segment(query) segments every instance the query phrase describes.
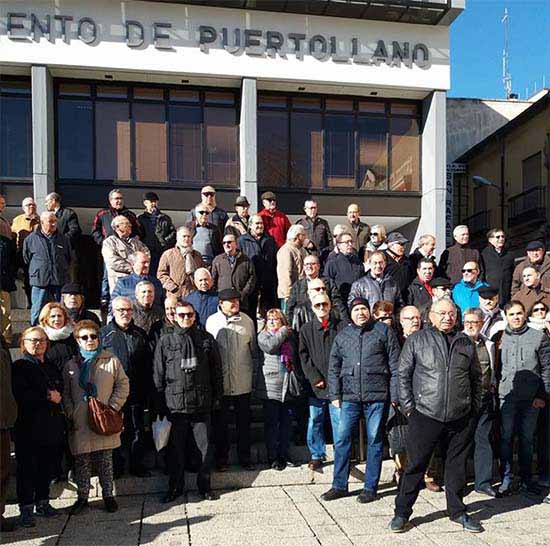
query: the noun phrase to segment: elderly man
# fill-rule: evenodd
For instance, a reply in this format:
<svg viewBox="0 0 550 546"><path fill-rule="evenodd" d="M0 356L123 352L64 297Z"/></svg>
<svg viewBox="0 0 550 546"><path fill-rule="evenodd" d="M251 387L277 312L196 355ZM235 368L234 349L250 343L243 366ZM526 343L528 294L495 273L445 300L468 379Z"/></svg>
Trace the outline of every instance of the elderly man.
<svg viewBox="0 0 550 546"><path fill-rule="evenodd" d="M499 293L497 289L489 286L480 288L478 292L479 294L479 308L482 312L484 317L484 322L481 330L481 334L493 342L500 338L499 334L504 331L506 324L505 315L498 303L499 299Z"/></svg>
<svg viewBox="0 0 550 546"><path fill-rule="evenodd" d="M188 225L196 225L199 219L200 211L206 210L206 222L216 227L221 237L228 219L228 215L226 211L216 205L216 189L212 186L208 185L203 187L201 190L201 202L190 211L188 218Z"/></svg>
<svg viewBox="0 0 550 546"><path fill-rule="evenodd" d="M328 294L327 286L324 279L317 277L317 278L306 281L307 290L301 303L293 307L291 316L293 321L288 323L297 335L301 329L301 327L314 318L314 314L312 304L313 297L319 294ZM303 282L303 279L297 282Z"/></svg>
<svg viewBox="0 0 550 546"><path fill-rule="evenodd" d="M151 282L154 286L155 290L155 303L160 306L162 304L164 296L164 290L158 279L150 273L150 269L151 259L149 255L143 252L139 251L127 257L132 267L132 274L119 278L112 293L112 298L120 296L129 297L133 302L135 299L135 292L137 284L143 281Z"/></svg>
<svg viewBox="0 0 550 546"><path fill-rule="evenodd" d="M144 330L148 336L154 323L163 319L164 315L162 305L155 303L155 288L153 283L149 281L141 281L136 285L135 292L135 298L133 302L133 311L134 321L137 326Z"/></svg>
<svg viewBox="0 0 550 546"><path fill-rule="evenodd" d="M100 326L100 320L96 314L86 309L85 304L84 290L82 288L80 284L71 282L64 285L61 291L61 300L74 324L82 320L91 320Z"/></svg>
<svg viewBox="0 0 550 546"><path fill-rule="evenodd" d="M487 233L488 244L482 251L481 256L484 266L484 279L489 285L498 289L500 294L499 301L499 305L503 306L506 302L510 300L512 279L514 268L514 258L505 248L506 236L504 230L500 229L492 229Z"/></svg>
<svg viewBox="0 0 550 546"><path fill-rule="evenodd" d="M287 242L287 233L291 225L287 215L278 210L277 207L276 197L274 193L270 191L262 193L261 197L263 208L259 213L259 214L263 221L266 233L273 237L276 243L278 250Z"/></svg>
<svg viewBox="0 0 550 546"><path fill-rule="evenodd" d="M314 318L308 322L300 329L299 342L299 353L302 369L311 387L311 394L309 398L309 418L307 432L307 443L311 456L308 466L311 470L317 470L321 468L326 457L325 421L329 413L333 436L336 437L338 429L340 412L336 406L330 403L328 388L328 373L330 352L335 338L339 331L345 326L344 322L331 313L331 303L329 297L324 293L317 293L312 299Z"/></svg>
<svg viewBox="0 0 550 546"><path fill-rule="evenodd" d="M142 465L145 451L144 411L148 398L153 394L152 377L152 359L146 334L133 320L133 308L131 300L125 297L117 297L112 300L113 320L101 329L101 339L102 347L110 352L119 359L130 381L130 394L123 409L124 415L124 427L121 447L113 451L113 462L115 478L123 475L125 468L124 449L130 447L130 473L139 477L148 477L151 473Z"/></svg>
<svg viewBox="0 0 550 546"><path fill-rule="evenodd" d="M209 317L217 312L219 301L217 291L213 289L213 279L207 268L199 268L194 275L194 282L196 289L187 296L185 300L192 304L196 314L195 321L198 327L204 328Z"/></svg>
<svg viewBox="0 0 550 546"><path fill-rule="evenodd" d="M302 225L306 231L306 239L304 245L305 250L309 253L320 256L331 251L333 246L330 228L328 223L325 219L318 217L318 205L316 201L312 200L306 200L304 206L305 216L296 222L297 225Z"/></svg>
<svg viewBox="0 0 550 546"><path fill-rule="evenodd" d="M160 258L163 253L174 246L176 242L176 231L170 216L161 212L158 205L159 197L155 192L145 192L143 196L144 212L138 216L143 242L149 249L151 256L151 275L156 276Z"/></svg>
<svg viewBox="0 0 550 546"><path fill-rule="evenodd" d="M465 263L462 270L462 279L452 288L452 299L460 310L462 316L467 308L473 307L477 307L479 303L479 288L488 286L487 283L480 280L480 269L478 263L471 261Z"/></svg>
<svg viewBox="0 0 550 546"><path fill-rule="evenodd" d="M235 201L234 205L236 214L227 220L225 227L225 234L231 233L238 239L240 236L245 235L248 231L250 216L249 212L250 204L246 196L238 196Z"/></svg>
<svg viewBox="0 0 550 546"><path fill-rule="evenodd" d="M303 246L306 236L305 229L299 225L294 225L289 228L287 235L287 242L281 247L277 253L277 270L278 284L277 295L281 302L281 308L283 312L286 312L287 301L290 295L292 286L295 282L304 277L303 261L305 256L305 252Z"/></svg>
<svg viewBox="0 0 550 546"><path fill-rule="evenodd" d="M196 206L196 217L187 223L187 227L194 230L193 245L193 249L199 253L207 266L210 266L215 256L222 252L222 233L218 227L214 224L209 222L209 209L203 203Z"/></svg>
<svg viewBox="0 0 550 546"><path fill-rule="evenodd" d="M520 301L524 306L527 316L529 316L533 307L538 303L543 303L550 309L550 290L542 285L540 273L535 267L528 266L523 269L521 274L522 280L522 287L514 294L514 299Z"/></svg>
<svg viewBox="0 0 550 546"><path fill-rule="evenodd" d="M362 414L364 415L367 443L367 458L363 491L356 497L359 503L368 503L376 500L382 465L383 454L384 424L389 403L397 404L398 398L397 371L400 351L397 337L393 330L380 322L372 321L369 309L369 304L364 298L355 298L350 305L351 323L336 336L331 350L328 374L329 394L333 405L340 409L340 421L335 446L334 476L331 488L320 497L326 502L347 496L350 465L352 434Z"/></svg>
<svg viewBox="0 0 550 546"><path fill-rule="evenodd" d="M70 245L66 237L57 231L57 218L53 212L45 212L40 215L40 227L26 238L23 247L23 258L29 269L29 274L32 290L31 325L37 324L40 311L45 304L50 301L60 301L61 288L68 280L68 273L70 261Z"/></svg>
<svg viewBox="0 0 550 546"><path fill-rule="evenodd" d="M11 298L10 293L16 290L15 282L16 270L16 250L15 237L11 230L10 224L3 216L6 204L6 200L4 196L0 194L0 307L1 311L0 330L0 335L3 335L6 342L10 345L13 339L11 320Z"/></svg>
<svg viewBox="0 0 550 546"><path fill-rule="evenodd" d="M13 219L11 227L11 231L15 234L16 246L16 259L17 269L22 268L24 275L24 288L27 299L27 308L31 307L32 300L31 293L31 288L29 278L28 266L23 259L23 246L25 238L32 233L40 223L40 218L36 211L36 203L32 197L26 197L22 202L22 208L24 212Z"/></svg>
<svg viewBox="0 0 550 546"><path fill-rule="evenodd" d="M66 236L70 243L72 248L75 248L82 232L79 223L78 217L76 213L72 208L62 207L60 194L53 192L47 195L45 199L46 210L54 213L57 219L58 225L58 231L62 234Z"/></svg>
<svg viewBox="0 0 550 546"><path fill-rule="evenodd" d="M196 288L193 282L193 276L196 270L205 266L204 262L201 255L198 251L193 249L193 243L194 229L183 226L177 229L176 242L176 246L166 251L162 254L157 272L158 278L167 293L173 294L177 297L185 298L191 292Z"/></svg>
<svg viewBox="0 0 550 546"><path fill-rule="evenodd" d="M277 306L277 276L276 272L277 262L277 246L274 239L265 232L264 224L261 215L255 215L250 218L249 225L249 233L241 236L238 241L238 245L241 250L251 261L255 270L257 294L259 297L262 309L267 310ZM257 302L251 299L251 307L257 308Z"/></svg>
<svg viewBox="0 0 550 546"><path fill-rule="evenodd" d="M162 337L156 347L154 359L154 382L163 407L160 413L167 414L172 426L170 433L167 457L167 466L169 477L168 492L162 500L163 504L172 502L183 494L184 474L186 466L186 456L191 450L192 435L201 454L200 467L197 474L197 485L199 493L204 500L212 500L216 498L211 488L212 449L211 444L211 412L218 405L223 393L223 382L222 367L217 343L210 334L197 327L195 320L195 310L189 302L178 302L176 309L176 325L173 332Z"/></svg>
<svg viewBox="0 0 550 546"><path fill-rule="evenodd" d="M102 254L107 273L109 288L109 293L112 293L119 279L131 274L133 271L130 256L135 253L140 251L150 256L149 250L140 240L138 236L132 235L132 226L126 215L118 215L112 221L113 235L108 236L103 242L102 247Z"/></svg>
<svg viewBox="0 0 550 546"><path fill-rule="evenodd" d="M418 246L409 256L410 267L412 271L417 271L420 260L427 259L433 262L434 266L434 271L437 275L438 271L436 257L435 258L436 237L430 234L424 234L418 240Z"/></svg>
<svg viewBox="0 0 550 546"><path fill-rule="evenodd" d="M428 258L423 258L418 261L416 270L417 276L412 282L408 289L407 303L416 307L424 317L431 306L434 296L433 289L430 283L433 279L435 271L435 266L434 262Z"/></svg>
<svg viewBox="0 0 550 546"><path fill-rule="evenodd" d="M473 262L480 263L480 255L478 250L472 249L469 245L469 228L465 225L459 225L454 228L453 232L453 236L455 243L443 252L440 259L439 267L440 273L450 279L453 284L458 283L462 277L462 269L467 262Z"/></svg>
<svg viewBox="0 0 550 546"><path fill-rule="evenodd" d="M375 304L379 301L384 300L393 304L395 314L403 304L400 291L394 279L387 273L386 258L385 254L381 251L374 251L368 259L368 270L366 274L354 282L351 287L348 298L348 306L354 298L362 298L368 301L371 313Z"/></svg>
<svg viewBox="0 0 550 546"><path fill-rule="evenodd" d="M164 317L153 324L149 333L149 343L151 348L151 352L154 353L157 343L162 336L173 332L176 324L176 308L178 304L178 298L173 294L168 294L164 301Z"/></svg>
<svg viewBox="0 0 550 546"><path fill-rule="evenodd" d="M405 252L405 245L409 242L400 232L393 232L388 235L387 242L388 248L385 253L387 258L386 273L393 278L397 286L403 301L406 301L409 286L415 274L411 268L409 260Z"/></svg>
<svg viewBox="0 0 550 546"><path fill-rule="evenodd" d="M362 257L364 252L364 248L369 241L370 237L370 226L360 220L361 211L359 205L353 203L348 206L347 211L347 221L343 224L352 237L352 245L354 250Z"/></svg>
<svg viewBox="0 0 550 546"><path fill-rule="evenodd" d="M332 241L333 249L330 251L326 250L321 254L320 259L323 270L324 265L331 259L335 257L339 252L338 242L338 238L345 233L349 233L349 228L342 224L336 224L332 232Z"/></svg>
<svg viewBox="0 0 550 546"><path fill-rule="evenodd" d="M521 482L521 492L528 494L537 494L541 492L532 479L533 445L539 411L544 408L550 395L550 340L545 332L536 330L527 326L527 315L523 304L515 299L504 306L507 325L501 340L500 378L498 392L500 403L500 417L501 423L500 450L502 482L498 492L505 495L511 494L513 478L512 472L514 439L517 434L519 444L519 471Z"/></svg>
<svg viewBox="0 0 550 546"><path fill-rule="evenodd" d="M237 290L230 288L219 291L219 310L208 318L205 329L215 338L219 346L223 372L223 395L220 408L216 415L215 423L216 464L219 471L225 471L228 467L230 444L228 429L231 406L234 412L237 430L237 449L239 465L248 471L254 468L250 451L251 447L250 430L251 420L250 403L253 373L257 368L259 355L254 324L248 316L240 312L241 295Z"/></svg>
<svg viewBox="0 0 550 546"><path fill-rule="evenodd" d="M512 297L514 297L517 291L521 288L522 282L522 273L524 268L530 266L535 268L539 274L542 284L545 288L550 289L550 257L546 255L545 244L539 240L529 242L526 248L527 257L517 265L514 270L512 282L511 293Z"/></svg>
<svg viewBox="0 0 550 546"><path fill-rule="evenodd" d="M256 317L256 308L250 307L250 303L257 301L256 292L256 278L254 266L251 261L242 251L237 248L237 240L235 235L231 233L227 233L223 238L223 244L224 252L216 257L212 263L212 276L215 288L220 292L226 289L232 289L237 290L241 294L240 309L247 314L255 323Z"/></svg>
<svg viewBox="0 0 550 546"><path fill-rule="evenodd" d="M470 308L465 311L463 320L464 332L474 343L481 369L482 379L482 397L475 430L474 445L475 488L476 492L492 497L497 497L497 491L492 487L493 469L493 451L491 441L492 431L495 414L494 399L494 394L496 387L496 357L495 344L481 333L484 320L484 315L480 308Z"/></svg>
<svg viewBox="0 0 550 546"><path fill-rule="evenodd" d="M467 515L463 497L466 480L466 465L473 436L473 416L480 410L482 389L480 366L474 344L465 334L456 332L457 310L453 302L447 299L442 299L433 303L430 313L430 326L407 338L401 353L399 367L399 388L400 408L408 417L408 442L407 449L409 461L402 477L395 503L395 515L390 524L390 531L395 532L405 531L415 503L424 481L424 476L435 447L442 441L445 447L445 489L448 513L452 521L468 532L482 532L483 527Z"/></svg>

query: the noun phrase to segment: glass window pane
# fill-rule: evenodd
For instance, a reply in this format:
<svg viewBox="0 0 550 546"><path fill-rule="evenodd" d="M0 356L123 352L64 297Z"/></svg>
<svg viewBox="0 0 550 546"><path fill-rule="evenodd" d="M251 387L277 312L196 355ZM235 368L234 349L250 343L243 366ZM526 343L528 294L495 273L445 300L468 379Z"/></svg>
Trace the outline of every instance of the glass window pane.
<svg viewBox="0 0 550 546"><path fill-rule="evenodd" d="M58 154L59 178L88 179L93 179L93 121L92 102L87 100L58 100Z"/></svg>
<svg viewBox="0 0 550 546"><path fill-rule="evenodd" d="M31 101L30 97L13 96L9 97L0 97L0 176L9 177L32 177L32 124Z"/></svg>
<svg viewBox="0 0 550 546"><path fill-rule="evenodd" d="M283 109L287 107L287 97L280 95L275 95L259 94L258 99L258 104L259 108L265 107L274 108L279 108Z"/></svg>
<svg viewBox="0 0 550 546"><path fill-rule="evenodd" d="M185 102L189 102L196 103L200 102L200 96L198 91L188 90L173 89L168 93L170 93L169 97L170 101Z"/></svg>
<svg viewBox="0 0 550 546"><path fill-rule="evenodd" d="M129 104L124 102L107 102L97 101L95 114L96 132L96 178L110 180L131 180L130 159L130 137Z"/></svg>
<svg viewBox="0 0 550 546"><path fill-rule="evenodd" d="M355 187L355 149L354 126L354 119L353 115L327 115L325 117L325 136L324 140L325 164L325 176L329 187Z"/></svg>
<svg viewBox="0 0 550 546"><path fill-rule="evenodd" d="M296 109L312 109L316 110L321 108L321 102L320 98L312 97L293 97L292 100L292 107Z"/></svg>
<svg viewBox="0 0 550 546"><path fill-rule="evenodd" d="M97 85L96 91L97 97L104 98L127 98L128 94L128 88L123 86L103 85Z"/></svg>
<svg viewBox="0 0 550 546"><path fill-rule="evenodd" d="M258 178L261 185L272 187L280 186L284 187L288 186L289 135L288 134L288 113L275 111L263 111L258 113Z"/></svg>
<svg viewBox="0 0 550 546"><path fill-rule="evenodd" d="M160 101L164 100L164 90L160 88L151 88L135 87L134 90L134 98L142 100L160 100Z"/></svg>
<svg viewBox="0 0 550 546"><path fill-rule="evenodd" d="M150 181L163 182L167 181L167 132L165 118L165 105L135 103L133 107L133 116L135 124L135 157L136 181Z"/></svg>
<svg viewBox="0 0 550 546"><path fill-rule="evenodd" d="M310 187L319 188L323 187L323 152L322 119L320 113L301 113L293 112L291 116L291 184L294 187Z"/></svg>
<svg viewBox="0 0 550 546"><path fill-rule="evenodd" d="M59 96L90 96L91 92L91 87L89 84L75 83L59 83Z"/></svg>
<svg viewBox="0 0 550 546"><path fill-rule="evenodd" d="M205 102L209 103L218 104L233 105L235 102L235 94L232 92L224 92L206 91L205 94Z"/></svg>
<svg viewBox="0 0 550 546"><path fill-rule="evenodd" d="M169 110L170 128L170 143L171 179L181 181L202 181L203 154L201 124L201 106L171 106Z"/></svg>
<svg viewBox="0 0 550 546"><path fill-rule="evenodd" d="M204 108L204 120L206 139L206 148L207 158L206 171L207 181L212 184L217 183L236 186L238 184L239 172L238 127L236 119L236 110L228 108L211 108Z"/></svg>
<svg viewBox="0 0 550 546"><path fill-rule="evenodd" d="M365 100L361 100L359 103L359 112L372 113L385 114L385 110L386 106L384 102Z"/></svg>
<svg viewBox="0 0 550 546"><path fill-rule="evenodd" d="M26 80L6 80L2 81L0 77L0 92L4 93L15 94L31 94L31 88L30 81Z"/></svg>
<svg viewBox="0 0 550 546"><path fill-rule="evenodd" d="M332 98L330 99L326 98L326 110L349 111L353 111L353 99L336 99Z"/></svg>
<svg viewBox="0 0 550 546"><path fill-rule="evenodd" d="M391 119L391 161L390 190L395 191L418 191L420 188L419 171L419 155L420 150L418 122L415 119Z"/></svg>
<svg viewBox="0 0 550 546"><path fill-rule="evenodd" d="M374 117L360 117L358 121L359 157L359 188L365 190L387 190L387 143L388 123L387 119Z"/></svg>
<svg viewBox="0 0 550 546"><path fill-rule="evenodd" d="M413 103L399 103L391 102L391 114L405 115L409 115L414 116L418 115L418 105Z"/></svg>

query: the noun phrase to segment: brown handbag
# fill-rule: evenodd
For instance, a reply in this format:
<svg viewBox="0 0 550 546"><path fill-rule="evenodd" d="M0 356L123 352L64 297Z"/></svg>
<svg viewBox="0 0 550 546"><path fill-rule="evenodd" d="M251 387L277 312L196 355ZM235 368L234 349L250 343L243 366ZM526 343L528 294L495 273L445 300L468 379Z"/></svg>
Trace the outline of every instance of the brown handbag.
<svg viewBox="0 0 550 546"><path fill-rule="evenodd" d="M109 406L103 403L94 397L88 397L88 411L89 425L93 432L99 435L108 436L120 433L123 429L123 415L121 411L117 411Z"/></svg>

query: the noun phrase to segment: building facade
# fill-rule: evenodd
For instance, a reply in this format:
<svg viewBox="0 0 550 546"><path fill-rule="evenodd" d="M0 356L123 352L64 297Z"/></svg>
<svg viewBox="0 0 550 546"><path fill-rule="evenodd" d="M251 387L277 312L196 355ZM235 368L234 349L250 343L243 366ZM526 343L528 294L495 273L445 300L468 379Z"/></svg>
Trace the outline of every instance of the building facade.
<svg viewBox="0 0 550 546"><path fill-rule="evenodd" d="M107 192L115 187L123 189L129 207L140 209L143 190L154 189L178 225L184 222L182 213L198 203L200 187L208 183L217 187L219 204L229 209L240 192L258 208L258 195L268 189L277 192L280 209L299 216L305 198L317 198L321 214L334 222L344 215L347 203L358 202L367 221L384 223L390 229L401 229L410 237L433 232L442 246L445 242L446 92L450 84L449 26L465 6L463 0L402 1L398 7L387 2L312 0L306 2L252 1L175 1L170 2L54 0L9 1L0 3L0 184L10 207L18 206L22 198L33 193L39 204L49 191L59 191L67 205L79 210L85 229L96 209L105 205Z"/></svg>

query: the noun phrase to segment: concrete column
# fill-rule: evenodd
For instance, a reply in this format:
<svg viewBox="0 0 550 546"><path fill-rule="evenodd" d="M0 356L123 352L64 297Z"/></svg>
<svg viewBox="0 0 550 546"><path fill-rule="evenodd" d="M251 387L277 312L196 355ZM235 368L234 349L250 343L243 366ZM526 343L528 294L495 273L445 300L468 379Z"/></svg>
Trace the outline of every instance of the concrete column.
<svg viewBox="0 0 550 546"><path fill-rule="evenodd" d="M54 190L54 107L53 80L47 66L32 66L31 76L32 80L32 129L33 151L33 181L34 197L39 212L45 210L44 200L46 195Z"/></svg>
<svg viewBox="0 0 550 546"><path fill-rule="evenodd" d="M421 141L422 148L421 152L422 162L422 191L421 216L415 237L415 244L420 236L424 234L433 234L436 238L437 244L435 253L438 257L445 248L446 238L446 93L442 91L435 91L423 101L423 131Z"/></svg>
<svg viewBox="0 0 550 546"><path fill-rule="evenodd" d="M257 170L257 88L255 79L247 78L243 78L242 82L241 97L240 140L240 194L246 196L251 205L250 210L251 214L256 213L258 209Z"/></svg>

